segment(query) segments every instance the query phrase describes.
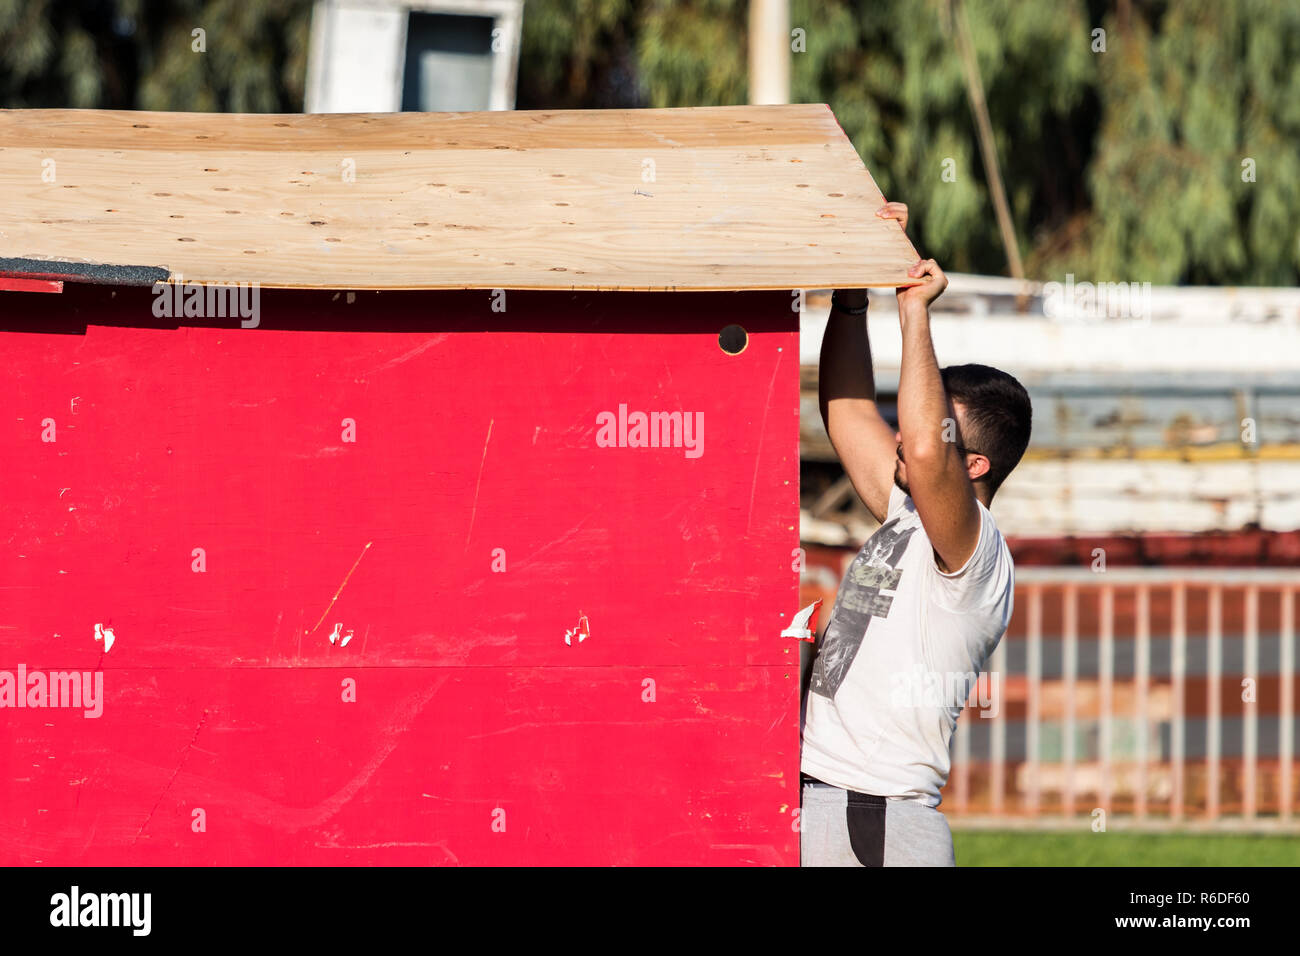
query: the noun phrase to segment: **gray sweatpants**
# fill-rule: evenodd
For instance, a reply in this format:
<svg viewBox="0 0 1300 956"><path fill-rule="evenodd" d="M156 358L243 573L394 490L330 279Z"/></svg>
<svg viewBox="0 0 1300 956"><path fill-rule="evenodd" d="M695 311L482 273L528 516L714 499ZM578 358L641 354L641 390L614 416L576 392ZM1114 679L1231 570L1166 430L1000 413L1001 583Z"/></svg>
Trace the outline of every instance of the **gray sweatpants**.
<svg viewBox="0 0 1300 956"><path fill-rule="evenodd" d="M800 820L802 866L955 866L951 832L944 816L938 809L913 800L872 798L855 795L851 802L849 792L826 784L804 782L802 789L802 805Z"/></svg>

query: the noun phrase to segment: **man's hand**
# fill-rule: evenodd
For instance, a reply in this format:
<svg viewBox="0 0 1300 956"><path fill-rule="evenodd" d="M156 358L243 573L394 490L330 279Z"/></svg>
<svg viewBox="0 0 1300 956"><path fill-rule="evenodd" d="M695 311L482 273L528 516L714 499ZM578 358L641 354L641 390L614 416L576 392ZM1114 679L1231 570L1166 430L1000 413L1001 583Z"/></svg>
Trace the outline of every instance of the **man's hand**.
<svg viewBox="0 0 1300 956"><path fill-rule="evenodd" d="M876 212L876 217L884 219L893 219L898 220L901 226L905 231L908 219L908 209L907 205L901 202L888 202Z"/></svg>
<svg viewBox="0 0 1300 956"><path fill-rule="evenodd" d="M921 260L908 271L909 278L922 278L922 283L916 286L900 287L896 290L897 302L901 316L907 310L918 308L926 309L945 290L948 284L947 277L933 259Z"/></svg>

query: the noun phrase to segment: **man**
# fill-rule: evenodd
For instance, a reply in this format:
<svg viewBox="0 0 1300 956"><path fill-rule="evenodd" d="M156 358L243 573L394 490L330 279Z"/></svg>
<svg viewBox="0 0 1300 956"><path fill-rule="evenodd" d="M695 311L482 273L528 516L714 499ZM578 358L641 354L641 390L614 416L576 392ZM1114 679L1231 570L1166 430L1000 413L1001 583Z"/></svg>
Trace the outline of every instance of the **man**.
<svg viewBox="0 0 1300 956"><path fill-rule="evenodd" d="M950 768L950 744L961 707L1010 620L1013 600L1013 568L1010 553L988 509L997 489L1023 455L1029 439L1032 407L1025 389L1009 374L978 364L939 369L930 337L928 308L948 284L934 260L924 260L908 272L922 283L896 291L903 342L895 433L877 409L862 289L835 293L819 360L821 412L833 445L858 494L881 525L853 561L844 578L814 664L803 729L801 840L802 865L954 865L951 832L937 805ZM876 214L906 226L907 206L890 202Z"/></svg>

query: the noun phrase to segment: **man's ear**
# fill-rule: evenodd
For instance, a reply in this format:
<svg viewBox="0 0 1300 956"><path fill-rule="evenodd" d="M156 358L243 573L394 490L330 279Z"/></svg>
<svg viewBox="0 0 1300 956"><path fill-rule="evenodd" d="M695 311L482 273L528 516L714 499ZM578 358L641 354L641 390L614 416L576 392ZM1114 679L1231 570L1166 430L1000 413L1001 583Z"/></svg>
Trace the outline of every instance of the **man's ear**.
<svg viewBox="0 0 1300 956"><path fill-rule="evenodd" d="M976 481L986 476L991 469L991 464L986 456L977 454L970 456L967 467L969 476L972 482Z"/></svg>

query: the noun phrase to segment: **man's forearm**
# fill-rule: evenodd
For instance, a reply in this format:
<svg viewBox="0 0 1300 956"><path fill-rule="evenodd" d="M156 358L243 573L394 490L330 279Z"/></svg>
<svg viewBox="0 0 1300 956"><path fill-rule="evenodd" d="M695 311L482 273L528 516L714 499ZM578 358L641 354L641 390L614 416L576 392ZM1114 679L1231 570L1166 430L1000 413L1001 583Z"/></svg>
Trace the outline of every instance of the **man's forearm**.
<svg viewBox="0 0 1300 956"><path fill-rule="evenodd" d="M827 323L821 348L819 370L819 398L822 417L829 428L829 402L838 399L851 399L874 403L876 395L870 347L866 324L866 315L849 315L833 305ZM835 294L838 303L850 308L865 306L867 299L865 290L841 290Z"/></svg>
<svg viewBox="0 0 1300 956"><path fill-rule="evenodd" d="M934 452L942 447L944 421L950 417L949 407L932 341L928 308L922 305L904 306L900 312L902 347L898 396L899 431L902 438L905 461L910 456L923 456Z"/></svg>

